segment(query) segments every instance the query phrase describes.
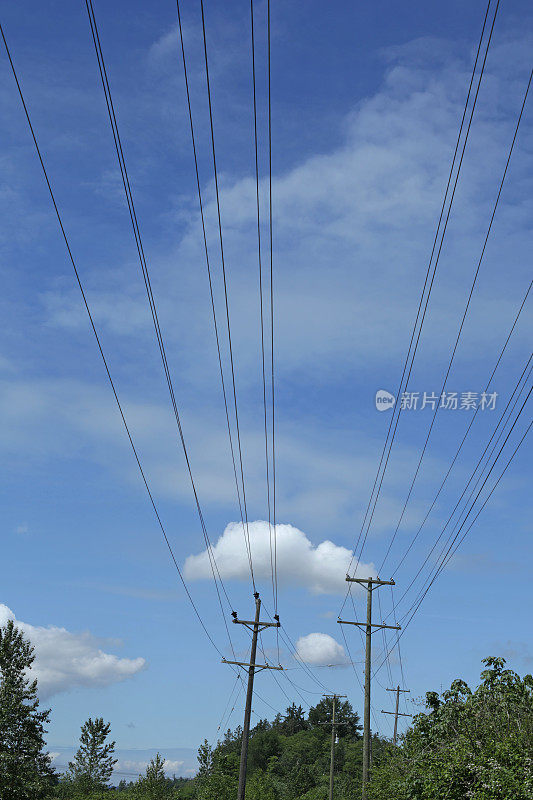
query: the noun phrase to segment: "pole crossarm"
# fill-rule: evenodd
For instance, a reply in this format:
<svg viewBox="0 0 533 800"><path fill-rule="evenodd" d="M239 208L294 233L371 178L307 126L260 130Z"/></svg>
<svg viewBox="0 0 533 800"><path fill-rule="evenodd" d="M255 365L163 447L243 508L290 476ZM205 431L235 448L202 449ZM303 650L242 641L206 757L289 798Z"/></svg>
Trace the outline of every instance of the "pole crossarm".
<svg viewBox="0 0 533 800"><path fill-rule="evenodd" d="M347 574L345 578L346 582L355 582L360 584L364 586L367 590L372 591L372 586L377 587L384 585L388 585L392 586L396 585L394 580L386 581L380 579L379 577L375 579L371 578L359 578L351 577Z"/></svg>
<svg viewBox="0 0 533 800"><path fill-rule="evenodd" d="M348 725L352 723L348 722L339 722L335 721L334 723L330 721L324 721L326 722L321 722L317 723L320 724L331 726L332 725L336 727L336 726L343 725Z"/></svg>
<svg viewBox="0 0 533 800"><path fill-rule="evenodd" d="M222 663L235 665L248 670L248 680L241 748L237 800L245 800L246 792L247 764L250 733L250 721L251 717L254 679L255 673L264 670L269 670L283 671L283 667L266 664L255 664L258 634L263 630L270 627L280 627L279 616L274 615L275 622L269 622L261 623L260 618L261 602L259 594L256 590L254 594L255 604L255 621L239 620L236 611L232 611L233 623L242 624L252 632L252 640L250 654L250 662L230 661L223 658Z"/></svg>
<svg viewBox="0 0 533 800"><path fill-rule="evenodd" d="M358 626L364 628L370 627L373 628L380 629L387 628L385 629L401 630L401 626L394 626L383 624L371 623L343 620L338 618L337 623L342 624L346 624Z"/></svg>
<svg viewBox="0 0 533 800"><path fill-rule="evenodd" d="M240 666L248 669L252 668L255 670L259 671L263 669L270 669L279 671L283 671L284 669L281 665L277 666L264 664L260 664L244 662L228 660L222 658L221 663Z"/></svg>
<svg viewBox="0 0 533 800"><path fill-rule="evenodd" d="M398 684L396 688L387 688L386 691L390 691L395 693L396 697L395 708L395 712L385 711L383 709L381 713L393 715L395 719L394 720L393 745L396 745L398 733L398 720L400 716L407 717L413 717L414 715L406 713L400 713L399 710L400 693L407 693L411 690L401 689Z"/></svg>
<svg viewBox="0 0 533 800"><path fill-rule="evenodd" d="M244 620L240 620L237 618L233 618L233 624L241 624L246 626L253 630L255 623L254 621ZM261 628L261 630L271 627L280 627L281 623L279 621L275 622L260 622L259 625Z"/></svg>
<svg viewBox="0 0 533 800"><path fill-rule="evenodd" d="M414 715L410 714L397 712L393 712L387 711L382 710L381 713L397 716L411 717Z"/></svg>
<svg viewBox="0 0 533 800"><path fill-rule="evenodd" d="M401 626L372 623L372 594L375 589L385 585L395 586L394 580L386 581L382 580L378 577L358 578L351 578L347 573L346 581L361 584L367 591L367 607L366 622L350 621L338 618L336 623L353 625L365 629L366 636L365 657L364 715L363 738L362 800L368 800L367 787L370 773L371 755L371 741L372 737L370 721L371 701L371 635L375 630L384 629L400 630ZM398 716L396 714L394 736L394 744L396 741ZM396 709L398 712L399 692L396 694ZM330 787L330 799L333 791Z"/></svg>

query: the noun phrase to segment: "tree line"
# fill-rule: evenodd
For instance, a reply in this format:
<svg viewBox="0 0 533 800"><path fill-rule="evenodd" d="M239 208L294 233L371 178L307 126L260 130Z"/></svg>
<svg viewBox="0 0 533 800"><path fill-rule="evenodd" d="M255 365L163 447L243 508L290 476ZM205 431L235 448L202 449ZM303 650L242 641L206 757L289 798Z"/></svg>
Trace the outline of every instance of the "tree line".
<svg viewBox="0 0 533 800"><path fill-rule="evenodd" d="M372 735L372 767L368 798L376 800L533 800L533 678L506 669L504 658L486 658L480 685L472 691L463 680L456 680L446 692L427 692L424 711L417 715L397 745L379 735ZM163 757L158 753L138 779L109 786L117 760L110 725L102 718L88 719L81 727L79 747L65 774L59 775L53 768L44 741L50 710L40 710L36 682L27 675L35 658L32 646L11 620L0 631L0 800L113 800L234 800L237 790L242 728L229 729L213 748L205 739L198 751L198 773L193 779L166 777ZM333 699L326 697L305 713L301 706L292 705L272 720L260 719L251 732L248 763L247 800L327 800ZM360 717L347 700L336 705L338 739L335 751L335 800L354 800L361 796L362 744Z"/></svg>

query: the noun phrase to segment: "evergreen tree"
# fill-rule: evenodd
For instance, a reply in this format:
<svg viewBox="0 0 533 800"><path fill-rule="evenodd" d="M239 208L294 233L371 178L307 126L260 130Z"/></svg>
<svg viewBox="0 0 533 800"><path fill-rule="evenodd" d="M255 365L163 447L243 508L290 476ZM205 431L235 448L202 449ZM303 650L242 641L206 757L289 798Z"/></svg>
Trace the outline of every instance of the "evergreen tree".
<svg viewBox="0 0 533 800"><path fill-rule="evenodd" d="M0 797L4 800L36 800L46 795L54 779L54 773L50 765L50 756L43 751L45 726L48 722L50 710L38 711L37 680L31 681L25 672L32 667L34 659L34 649L11 619L6 625L0 628Z"/></svg>
<svg viewBox="0 0 533 800"><path fill-rule="evenodd" d="M147 767L145 776L141 777L137 783L135 796L143 800L163 800L172 796L172 790L169 782L167 781L164 770L164 760L158 752Z"/></svg>
<svg viewBox="0 0 533 800"><path fill-rule="evenodd" d="M78 789L88 794L92 791L106 788L112 774L114 765L118 761L113 758L115 741L105 743L110 731L110 723L104 723L103 718L97 718L93 721L90 717L81 729L80 746L73 762L69 762L68 776Z"/></svg>
<svg viewBox="0 0 533 800"><path fill-rule="evenodd" d="M197 759L199 764L198 775L200 779L210 774L213 762L213 751L207 739L204 739L204 743L199 746Z"/></svg>
<svg viewBox="0 0 533 800"><path fill-rule="evenodd" d="M337 733L340 738L347 736L355 737L359 736L362 727L359 723L359 716L347 700L340 702L337 699L335 715L337 722L341 723L337 729ZM313 726L332 723L333 703L332 697L325 697L315 706L310 708L308 716L309 723Z"/></svg>
<svg viewBox="0 0 533 800"><path fill-rule="evenodd" d="M303 708L294 703L286 709L286 715L284 720L280 723L279 728L280 732L286 735L294 735L300 731L305 730L309 727Z"/></svg>

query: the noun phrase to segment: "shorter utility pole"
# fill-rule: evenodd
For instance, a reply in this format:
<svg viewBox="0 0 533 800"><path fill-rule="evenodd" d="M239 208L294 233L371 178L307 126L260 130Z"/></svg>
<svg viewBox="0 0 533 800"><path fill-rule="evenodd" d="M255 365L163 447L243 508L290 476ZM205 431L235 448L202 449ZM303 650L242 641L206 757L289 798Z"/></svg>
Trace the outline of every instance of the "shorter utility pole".
<svg viewBox="0 0 533 800"><path fill-rule="evenodd" d="M334 780L334 761L335 753L336 731L336 726L348 723L337 722L335 717L336 707L336 700L340 698L345 698L348 696L334 694L332 695L326 694L323 696L332 698L332 721L331 744L330 767L329 792L329 800L333 800ZM324 722L325 725L330 723Z"/></svg>
<svg viewBox="0 0 533 800"><path fill-rule="evenodd" d="M407 693L411 691L409 690L401 689L399 685L394 689L387 689L387 691L391 691L396 693L396 699L395 712L391 712L382 710L381 713L393 715L393 713L395 718L394 725L393 744L396 745L397 739L398 716L412 717L412 714L399 713L399 703L400 693L403 692Z"/></svg>
<svg viewBox="0 0 533 800"><path fill-rule="evenodd" d="M394 626L372 623L372 591L384 585L395 585L394 580L384 581L379 578L352 578L346 575L346 581L361 584L367 591L367 623L337 619L338 624L349 624L365 628L366 632L365 667L364 708L363 755L362 799L367 800L366 787L369 779L371 750L371 731L370 726L371 704L371 640L372 628L377 629L388 628L400 631L400 626Z"/></svg>
<svg viewBox="0 0 533 800"><path fill-rule="evenodd" d="M241 750L238 793L237 800L245 800L246 776L252 700L253 694L254 675L256 671L260 671L264 669L283 670L283 667L264 664L256 664L257 639L260 632L270 627L280 627L279 617L274 614L275 622L260 622L260 612L261 604L259 593L255 591L254 595L256 608L254 621L246 620L238 620L236 611L232 611L233 623L243 625L252 631L252 643L250 657L250 663L222 659L222 663L235 665L248 669L248 683L244 719Z"/></svg>

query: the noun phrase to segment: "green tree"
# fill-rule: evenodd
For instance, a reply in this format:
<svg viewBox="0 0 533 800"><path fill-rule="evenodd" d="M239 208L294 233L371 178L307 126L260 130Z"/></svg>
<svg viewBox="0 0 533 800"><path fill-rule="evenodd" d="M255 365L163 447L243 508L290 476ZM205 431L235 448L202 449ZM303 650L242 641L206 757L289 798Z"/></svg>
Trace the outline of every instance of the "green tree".
<svg viewBox="0 0 533 800"><path fill-rule="evenodd" d="M309 723L307 722L303 708L294 703L286 709L286 715L282 722L279 723L279 731L286 735L293 735L309 727Z"/></svg>
<svg viewBox="0 0 533 800"><path fill-rule="evenodd" d="M405 734L401 747L395 748L390 745L387 752L382 752L372 772L369 797L378 800L393 797L397 800L436 800L441 797L450 800L528 800L533 799L533 679L529 674L522 679L515 673L505 668L504 658L490 658L483 660L486 668L481 674L482 684L473 692L463 680L455 680L444 693L428 692L426 696L427 713L418 715L414 720L413 727Z"/></svg>
<svg viewBox="0 0 533 800"><path fill-rule="evenodd" d="M92 791L105 789L113 772L113 768L117 760L113 758L115 741L105 742L110 732L110 723L104 723L103 718L89 718L81 728L80 745L73 762L69 762L68 779L76 788L79 793L89 795Z"/></svg>
<svg viewBox="0 0 533 800"><path fill-rule="evenodd" d="M213 751L207 739L204 739L204 742L199 746L197 758L199 764L198 777L201 779L210 774L213 763Z"/></svg>
<svg viewBox="0 0 533 800"><path fill-rule="evenodd" d="M246 786L246 800L277 800L281 797L279 789L279 784L274 777L261 771L257 771L248 778Z"/></svg>
<svg viewBox="0 0 533 800"><path fill-rule="evenodd" d="M255 733L250 740L248 758L248 769L252 771L256 769L266 769L270 759L275 756L279 756L281 752L280 736L274 730L261 730Z"/></svg>
<svg viewBox="0 0 533 800"><path fill-rule="evenodd" d="M47 795L55 777L48 754L43 752L45 727L49 719L50 710L38 711L37 681L29 678L25 671L31 668L34 661L34 649L10 619L6 625L0 628L0 797L4 800L36 800Z"/></svg>
<svg viewBox="0 0 533 800"><path fill-rule="evenodd" d="M359 723L359 716L347 700L341 702L337 699L336 704L335 717L337 722L342 723L337 730L339 738L347 736L355 737L360 735L362 727ZM308 716L309 723L313 726L332 723L333 705L333 699L330 697L325 697L315 706L310 708Z"/></svg>
<svg viewBox="0 0 533 800"><path fill-rule="evenodd" d="M147 767L145 776L139 778L135 788L135 797L144 800L163 800L172 796L173 793L170 784L165 775L164 768L164 760L158 752Z"/></svg>

